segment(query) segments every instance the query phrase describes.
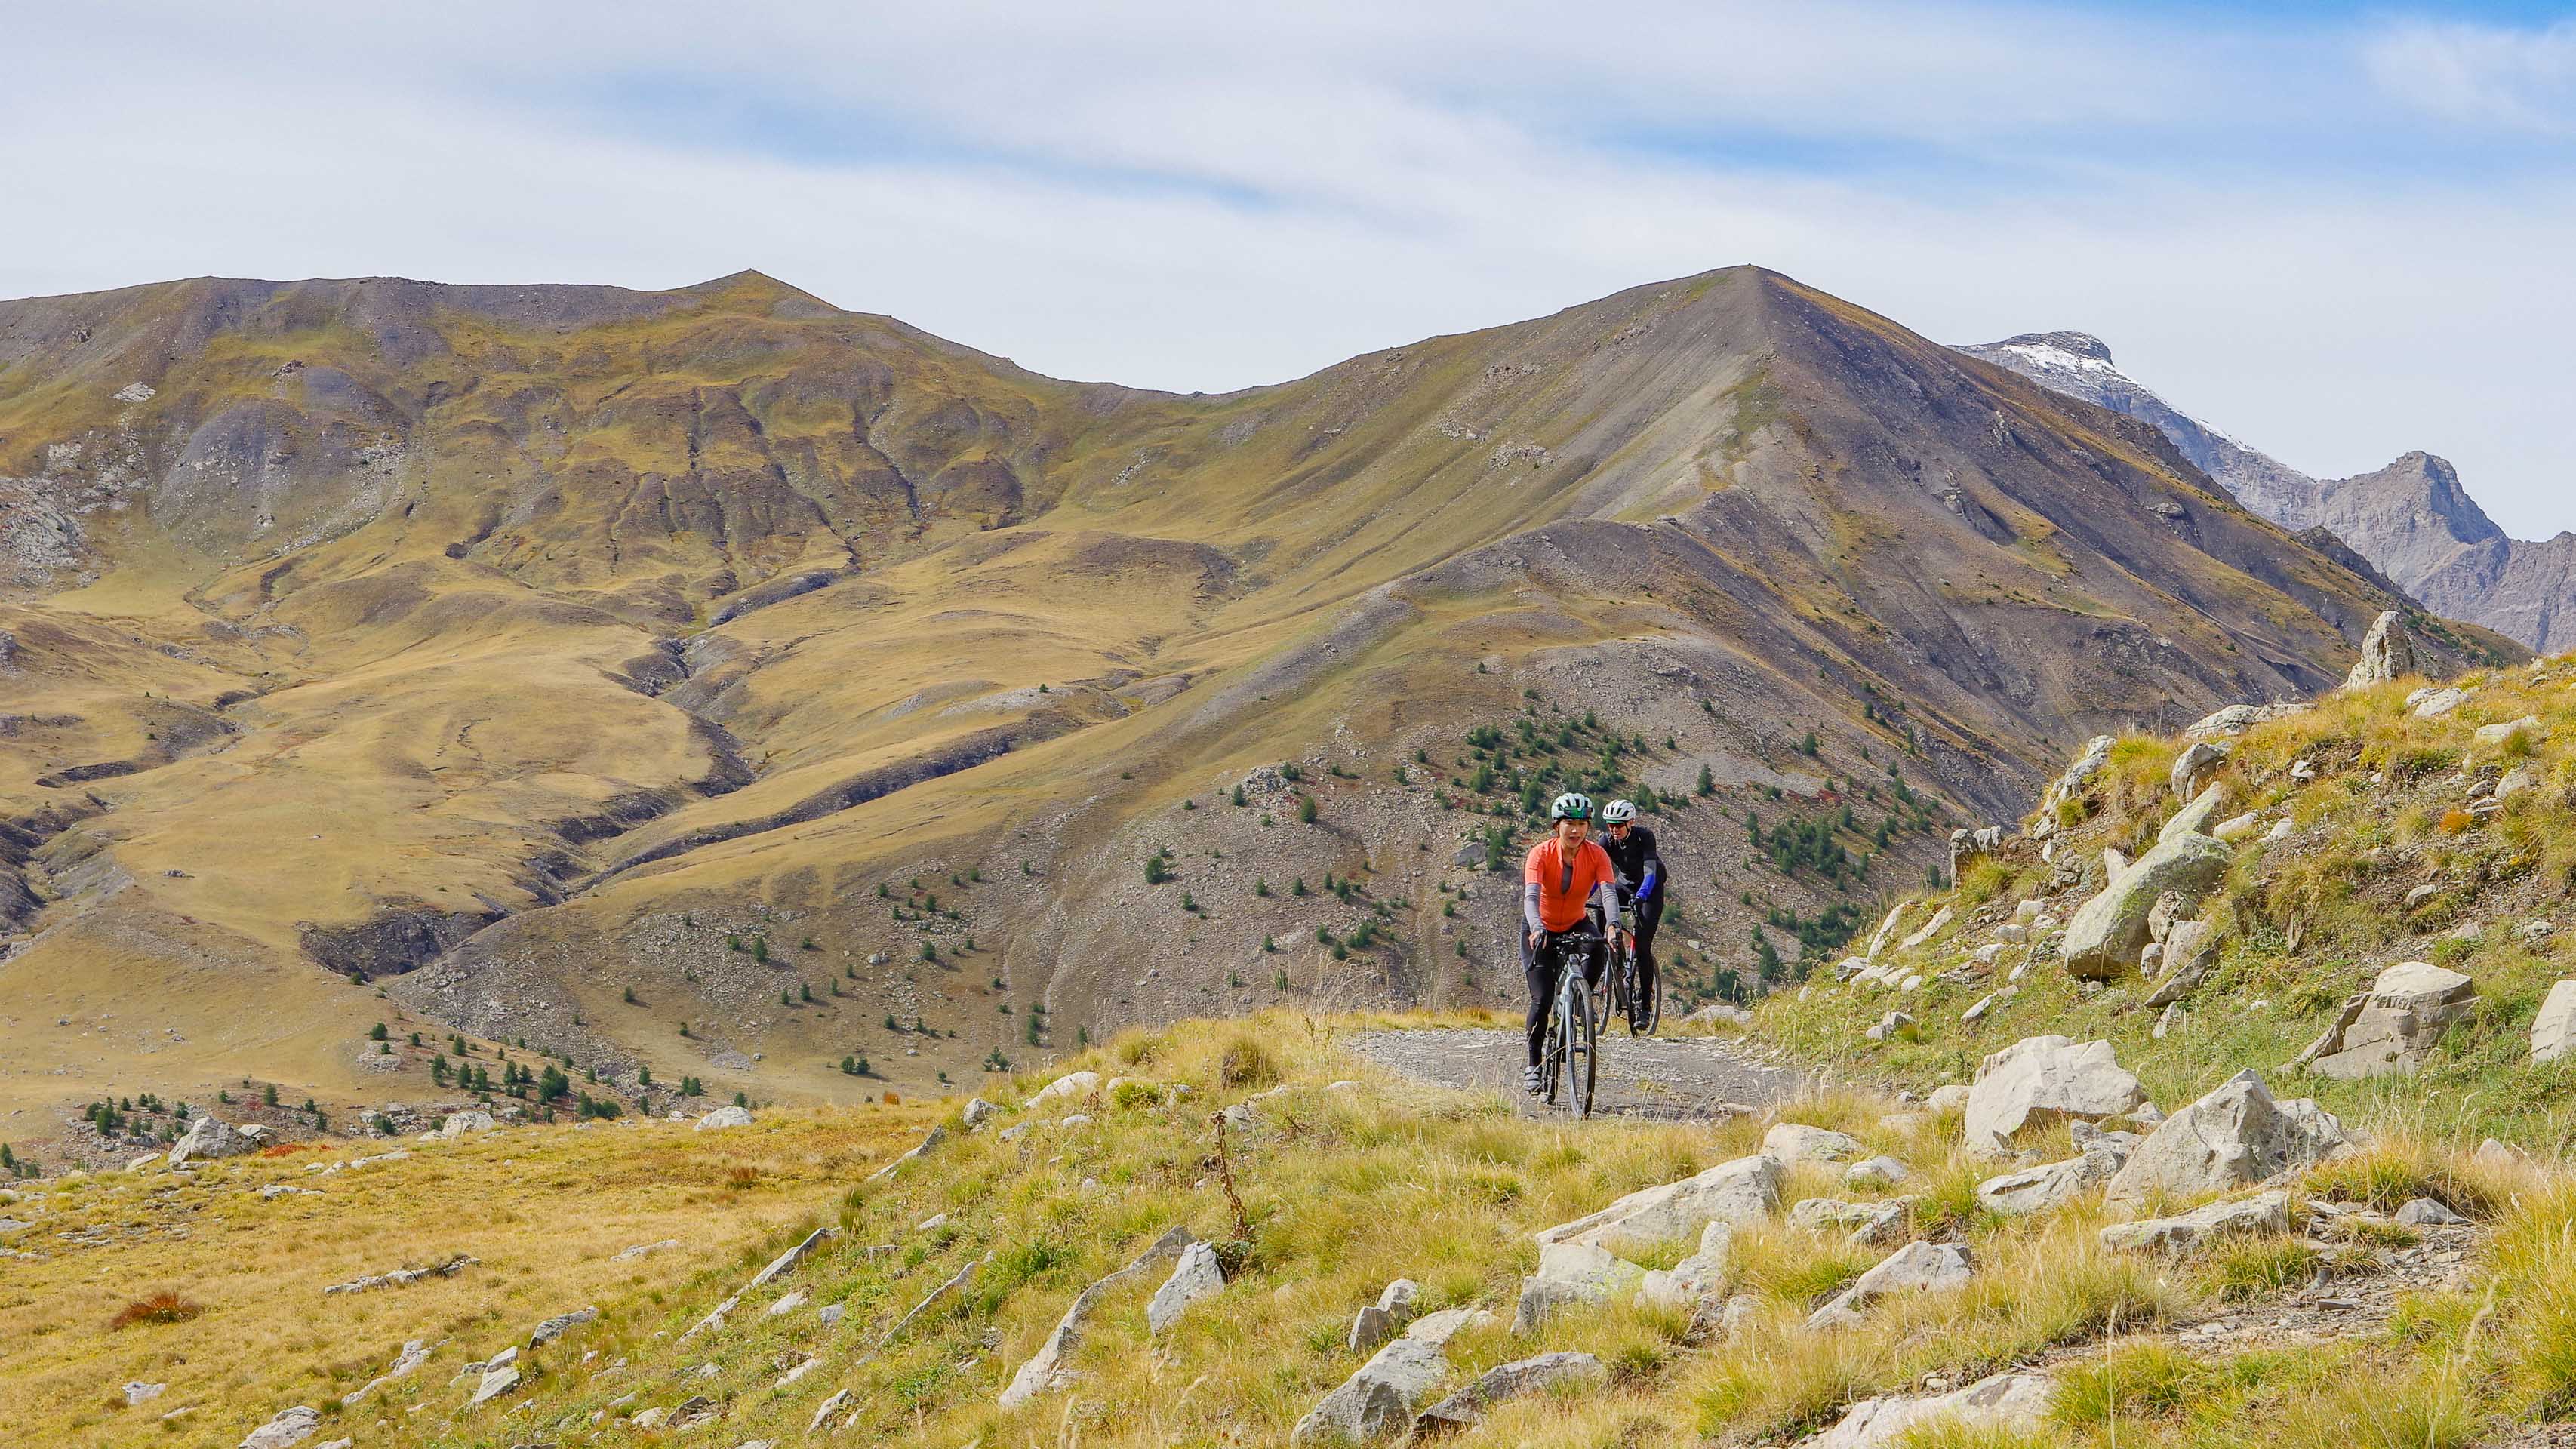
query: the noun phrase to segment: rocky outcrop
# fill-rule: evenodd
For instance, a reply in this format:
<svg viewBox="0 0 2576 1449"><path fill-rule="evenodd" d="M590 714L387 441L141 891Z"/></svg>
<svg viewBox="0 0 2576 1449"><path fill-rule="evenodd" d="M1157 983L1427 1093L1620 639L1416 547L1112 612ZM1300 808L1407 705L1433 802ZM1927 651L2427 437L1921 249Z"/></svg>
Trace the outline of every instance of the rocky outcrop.
<svg viewBox="0 0 2576 1449"><path fill-rule="evenodd" d="M821 1227L813 1230L803 1239L783 1252L760 1270L746 1286L746 1291L763 1287L793 1271L820 1243L838 1235L839 1229L832 1227Z"/></svg>
<svg viewBox="0 0 2576 1449"><path fill-rule="evenodd" d="M2134 968L2149 938L2148 915L2160 897L2171 891L2192 907L2221 879L2233 855L2229 847L2206 836L2186 833L2157 845L2123 871L2105 889L2078 908L2067 927L2060 953L2069 972L2079 978L2104 979Z"/></svg>
<svg viewBox="0 0 2576 1449"><path fill-rule="evenodd" d="M2232 746L2222 742L2197 741L2187 745L2176 757L2169 771L2169 785L2176 798L2189 798L2201 792L2219 768L2224 765L2232 752Z"/></svg>
<svg viewBox="0 0 2576 1449"><path fill-rule="evenodd" d="M298 1405L278 1412L272 1419L254 1429L241 1441L237 1449L290 1449L302 1443L319 1429L321 1420L319 1411L309 1406Z"/></svg>
<svg viewBox="0 0 2576 1449"><path fill-rule="evenodd" d="M194 1160L222 1158L247 1154L256 1149L257 1143L249 1136L212 1115L199 1115L168 1152L167 1161L174 1168Z"/></svg>
<svg viewBox="0 0 2576 1449"><path fill-rule="evenodd" d="M2143 1140L2105 1189L2105 1202L2115 1207L2134 1207L2158 1195L2187 1199L2257 1184L2324 1159L2345 1141L2340 1122L2309 1099L2275 1100L2255 1073L2246 1070L2170 1117Z"/></svg>
<svg viewBox="0 0 2576 1449"><path fill-rule="evenodd" d="M1645 1273L1638 1290L1641 1301L1688 1310L1724 1287L1731 1260L1733 1224L1712 1220L1704 1229L1696 1250L1667 1270L1651 1270Z"/></svg>
<svg viewBox="0 0 2576 1449"><path fill-rule="evenodd" d="M738 1105L727 1105L706 1113L695 1122L694 1129L699 1131L728 1129L753 1125L755 1119L748 1109Z"/></svg>
<svg viewBox="0 0 2576 1449"><path fill-rule="evenodd" d="M1853 1283L1809 1317L1809 1328L1848 1326L1859 1322L1861 1311L1878 1298L1895 1292L1925 1292L1962 1287L1973 1277L1973 1262L1964 1246L1917 1241L1903 1247L1861 1275Z"/></svg>
<svg viewBox="0 0 2576 1449"><path fill-rule="evenodd" d="M2399 611L2392 609L2379 614L2364 639L2359 658L2348 673L2344 688L2359 688L2395 680L2417 673L2419 666L2411 635L2404 625Z"/></svg>
<svg viewBox="0 0 2576 1449"><path fill-rule="evenodd" d="M1566 1307L1603 1302L1633 1293L1642 1286L1646 1269L1614 1256L1609 1250L1586 1242L1559 1242L1542 1247L1537 1272L1523 1279L1512 1330L1517 1334L1533 1333L1554 1313Z"/></svg>
<svg viewBox="0 0 2576 1449"><path fill-rule="evenodd" d="M2370 989L2349 999L2333 1024L2298 1057L2298 1064L2326 1076L2348 1079L2386 1074L2412 1074L2430 1054L2448 1028L2473 1007L2476 994L2472 978L2425 962L2402 962L2383 969Z"/></svg>
<svg viewBox="0 0 2576 1449"><path fill-rule="evenodd" d="M600 1316L595 1305L586 1307L551 1317L541 1322L532 1330L527 1346L532 1349L543 1345L582 1325L595 1321Z"/></svg>
<svg viewBox="0 0 2576 1449"><path fill-rule="evenodd" d="M2158 1252L2179 1256L2196 1250L2214 1238L2230 1234L2283 1234L2290 1228L2287 1193L2273 1190L2247 1198L2215 1202L2178 1216L2107 1225L2098 1233L2103 1249L2115 1252Z"/></svg>
<svg viewBox="0 0 2576 1449"><path fill-rule="evenodd" d="M2135 1076L2118 1065L2112 1045L2105 1039L2078 1044L2063 1035L2029 1037L1983 1059L1970 1088L1963 1131L1972 1150L1999 1153L2008 1151L2014 1135L2027 1126L2073 1119L2096 1120L2129 1111L2147 1099Z"/></svg>
<svg viewBox="0 0 2576 1449"><path fill-rule="evenodd" d="M2058 830L2061 807L2068 801L2081 798L2093 779L2107 766L2109 754L2116 742L2112 736L2103 735L2092 738L2082 753L2043 793L2031 833L2036 838L2045 838Z"/></svg>
<svg viewBox="0 0 2576 1449"><path fill-rule="evenodd" d="M1414 1408L1448 1372L1449 1364L1440 1347L1410 1336L1390 1341L1297 1422L1288 1441L1294 1446L1340 1443L1358 1444L1401 1432L1411 1425Z"/></svg>

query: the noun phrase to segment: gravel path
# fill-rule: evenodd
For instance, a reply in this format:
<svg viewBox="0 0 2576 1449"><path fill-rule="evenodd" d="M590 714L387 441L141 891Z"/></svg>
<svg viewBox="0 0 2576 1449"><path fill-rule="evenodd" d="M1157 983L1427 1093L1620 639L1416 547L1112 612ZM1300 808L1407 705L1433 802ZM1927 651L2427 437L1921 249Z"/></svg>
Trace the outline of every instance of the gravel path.
<svg viewBox="0 0 2576 1449"><path fill-rule="evenodd" d="M1721 1116L1723 1103L1757 1107L1795 1095L1804 1082L1796 1071L1758 1062L1729 1043L1711 1038L1631 1038L1622 1031L1604 1035L1595 1114L1701 1119ZM1518 1091L1526 1046L1518 1030L1457 1030L1373 1031L1352 1037L1348 1047L1371 1062L1411 1078L1455 1089L1489 1091L1505 1095L1526 1113L1572 1116L1568 1107L1550 1108Z"/></svg>

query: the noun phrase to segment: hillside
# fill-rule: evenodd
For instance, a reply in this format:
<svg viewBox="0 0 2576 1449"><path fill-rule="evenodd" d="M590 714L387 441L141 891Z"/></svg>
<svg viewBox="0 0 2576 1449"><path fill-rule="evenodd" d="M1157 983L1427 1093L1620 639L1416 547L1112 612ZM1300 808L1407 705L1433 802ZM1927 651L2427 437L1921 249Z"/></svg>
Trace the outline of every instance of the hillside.
<svg viewBox="0 0 2576 1449"><path fill-rule="evenodd" d="M2342 540L2424 607L2445 617L2472 621L2547 653L2576 648L2576 532L2538 541L2513 539L2492 521L2464 488L2451 464L2418 449L2373 472L2343 479L2320 479L2298 472L2203 421L2187 416L2117 367L2107 346L2087 333L2028 334L1958 350L2024 375L2058 392L2150 422L2190 461L2258 514L2293 530L2325 529Z"/></svg>
<svg viewBox="0 0 2576 1449"><path fill-rule="evenodd" d="M1925 878L1952 826L2011 815L2083 736L2308 694L2340 677L2387 589L2234 505L2145 425L2053 395L1769 272L1743 268L1639 288L1538 320L1372 353L1290 384L1210 398L1064 383L747 273L681 291L202 281L0 305L0 477L9 480L11 595L0 607L0 908L15 933L0 971L0 1100L67 1127L47 1148L110 1163L137 1149L72 1125L100 1092L190 1099L256 1081L345 1125L384 1104L462 1105L439 1046L531 1052L627 1103L668 1109L687 1085L714 1097L856 1102L1080 1048L1127 1025L1274 1006L1497 1003L1514 995L1509 905L1479 868L1518 850L1531 805L1565 784L1644 795L1689 888L1666 940L1690 999L1757 986L1755 931L1787 962L1830 949L1875 896ZM2505 640L2415 616L2431 668L2513 656ZM1788 850L1749 850L1748 811Z"/></svg>

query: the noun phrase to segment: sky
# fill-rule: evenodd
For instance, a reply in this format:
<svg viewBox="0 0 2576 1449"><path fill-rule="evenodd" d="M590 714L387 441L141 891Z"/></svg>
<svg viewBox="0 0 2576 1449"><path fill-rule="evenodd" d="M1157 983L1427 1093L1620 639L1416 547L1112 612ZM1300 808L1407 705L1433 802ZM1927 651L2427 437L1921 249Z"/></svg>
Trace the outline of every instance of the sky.
<svg viewBox="0 0 2576 1449"><path fill-rule="evenodd" d="M2241 4L1465 3L753 3L164 4L17 6L0 35L0 296L92 290L187 276L406 276L456 282L588 281L661 289L754 267L850 309L882 312L1053 375L1210 392L1298 376L1362 351L1542 314L1632 285L1745 262L1770 266L1950 343L2069 328L2101 335L2125 370L2183 408L2308 473L2347 476L2419 447L2447 457L2501 525L2525 538L2575 528L2576 4L2411 8L2277 0Z"/></svg>

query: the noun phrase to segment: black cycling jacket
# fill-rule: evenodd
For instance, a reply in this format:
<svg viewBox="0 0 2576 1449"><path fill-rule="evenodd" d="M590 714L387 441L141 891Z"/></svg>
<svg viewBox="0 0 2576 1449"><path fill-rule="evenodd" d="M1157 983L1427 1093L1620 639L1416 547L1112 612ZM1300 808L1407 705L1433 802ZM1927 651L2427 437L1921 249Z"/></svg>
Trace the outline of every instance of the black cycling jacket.
<svg viewBox="0 0 2576 1449"><path fill-rule="evenodd" d="M1652 898L1659 890L1664 871L1653 832L1640 824L1632 824L1624 842L1605 831L1599 839L1622 882L1639 902Z"/></svg>

